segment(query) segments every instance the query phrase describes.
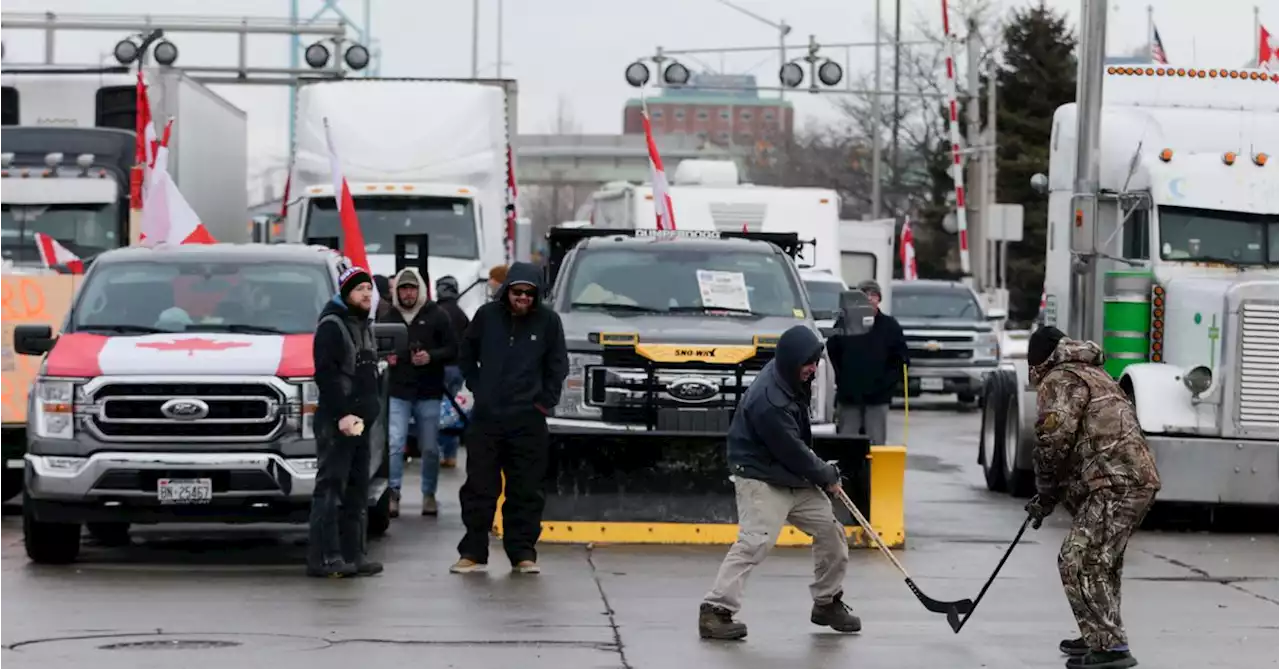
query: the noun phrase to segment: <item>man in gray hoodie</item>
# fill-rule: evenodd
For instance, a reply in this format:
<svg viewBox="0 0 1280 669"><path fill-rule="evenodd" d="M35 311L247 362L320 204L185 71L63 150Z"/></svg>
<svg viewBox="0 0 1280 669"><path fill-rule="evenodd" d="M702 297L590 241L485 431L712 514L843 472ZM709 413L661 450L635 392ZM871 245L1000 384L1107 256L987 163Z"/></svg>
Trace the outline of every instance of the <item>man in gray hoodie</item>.
<svg viewBox="0 0 1280 669"><path fill-rule="evenodd" d="M816 577L809 589L814 601L810 622L844 632L860 632L861 622L842 601L844 577L849 557L846 535L825 492L833 493L841 489L839 469L821 460L811 448L812 436L809 419L810 389L824 346L812 329L798 324L781 335L774 357L750 385L735 414L728 433L728 460L736 491L739 536L722 563L712 590L706 594L700 608L699 633L702 638L739 640L747 635L747 627L731 618L739 610L748 575L764 560L787 521L812 537Z"/></svg>

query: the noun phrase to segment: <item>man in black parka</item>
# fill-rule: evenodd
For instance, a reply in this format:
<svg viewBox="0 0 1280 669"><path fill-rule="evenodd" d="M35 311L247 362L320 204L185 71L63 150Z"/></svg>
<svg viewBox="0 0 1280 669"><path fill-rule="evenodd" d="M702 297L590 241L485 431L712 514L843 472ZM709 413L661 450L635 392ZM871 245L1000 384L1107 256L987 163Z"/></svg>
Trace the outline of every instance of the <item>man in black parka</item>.
<svg viewBox="0 0 1280 669"><path fill-rule="evenodd" d="M365 515L368 503L371 451L368 437L380 412L377 373L377 352L370 321L374 283L368 272L356 266L341 273L338 294L322 309L313 342L314 378L320 394L314 420L318 466L311 509L307 575L318 577L340 577L377 574L383 570L382 564L365 559Z"/></svg>
<svg viewBox="0 0 1280 669"><path fill-rule="evenodd" d="M468 573L484 569L488 561L489 537L505 474L505 502L503 510L503 546L516 573L538 573L536 548L545 498L542 489L548 458L549 437L546 419L558 404L569 366L563 327L559 315L541 302L541 271L530 263L514 263L493 299L476 311L461 344L460 368L475 401L467 436L466 482L459 493L466 534L458 546L460 559L450 568L453 573Z"/></svg>
<svg viewBox="0 0 1280 669"><path fill-rule="evenodd" d="M747 577L771 550L787 521L812 537L816 577L809 589L814 601L810 622L845 632L858 632L862 625L842 601L843 581L850 553L842 524L836 519L827 492L833 493L841 488L839 470L814 454L809 416L810 389L824 346L812 329L798 324L785 332L779 340L774 359L765 366L747 390L731 422L728 435L728 460L736 492L739 536L722 563L712 590L706 594L700 608L699 631L701 638L738 639L747 636L746 626L731 617L740 610Z"/></svg>
<svg viewBox="0 0 1280 669"><path fill-rule="evenodd" d="M895 318L880 309L881 289L875 281L867 280L857 286L876 309L875 321L869 332L857 335L840 334L843 328L843 317L835 325L837 333L827 340L828 354L836 375L837 391L837 431L841 434L867 435L873 445L885 445L887 438L887 424L892 396L898 383L903 380L903 368L909 364L909 352L901 326Z"/></svg>

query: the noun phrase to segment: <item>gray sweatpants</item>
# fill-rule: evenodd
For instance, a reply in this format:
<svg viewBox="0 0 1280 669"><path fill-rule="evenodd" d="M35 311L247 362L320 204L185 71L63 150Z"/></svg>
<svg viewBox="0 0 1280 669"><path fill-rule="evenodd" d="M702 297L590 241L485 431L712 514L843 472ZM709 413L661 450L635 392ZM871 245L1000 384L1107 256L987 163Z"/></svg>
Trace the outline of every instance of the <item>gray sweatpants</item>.
<svg viewBox="0 0 1280 669"><path fill-rule="evenodd" d="M812 537L815 579L809 588L815 603L829 604L834 596L841 593L849 557L849 549L843 527L835 517L828 497L816 487L802 488L789 488L774 486L758 480L734 477L739 525L739 536L723 561L712 589L704 598L704 602L735 612L739 611L747 579L752 569L763 561L775 543L785 523L789 523Z"/></svg>
<svg viewBox="0 0 1280 669"><path fill-rule="evenodd" d="M868 436L872 445L885 445L887 437L887 425L890 407L889 403L875 405L842 405L837 407L837 433L843 435L851 435L864 434Z"/></svg>

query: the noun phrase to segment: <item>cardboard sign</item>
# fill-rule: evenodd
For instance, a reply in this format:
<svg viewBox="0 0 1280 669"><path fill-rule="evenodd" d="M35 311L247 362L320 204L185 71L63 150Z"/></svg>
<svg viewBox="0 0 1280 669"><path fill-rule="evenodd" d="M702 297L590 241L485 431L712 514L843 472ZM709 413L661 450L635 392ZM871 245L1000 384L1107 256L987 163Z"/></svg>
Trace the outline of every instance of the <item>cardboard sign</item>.
<svg viewBox="0 0 1280 669"><path fill-rule="evenodd" d="M0 362L2 389L0 400L0 419L6 427L25 424L29 391L42 362L41 357L17 355L13 348L13 332L17 325L49 325L56 335L64 323L80 278L72 275L29 275L5 274L0 279Z"/></svg>

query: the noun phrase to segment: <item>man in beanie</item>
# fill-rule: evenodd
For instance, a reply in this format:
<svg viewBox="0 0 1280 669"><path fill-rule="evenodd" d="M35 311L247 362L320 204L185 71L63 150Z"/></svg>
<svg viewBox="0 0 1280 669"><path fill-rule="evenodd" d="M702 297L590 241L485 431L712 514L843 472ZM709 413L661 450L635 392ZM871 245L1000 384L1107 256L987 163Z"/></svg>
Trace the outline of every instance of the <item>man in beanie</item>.
<svg viewBox="0 0 1280 669"><path fill-rule="evenodd" d="M1161 486L1155 462L1136 417L1134 406L1114 379L1103 369L1104 355L1094 342L1071 340L1055 327L1041 327L1032 334L1027 348L1031 382L1037 388L1038 414L1033 460L1038 494L1025 506L1037 529L1060 501L1074 519L1062 546L1058 560L1061 582L1083 637L1060 642L1060 650L1071 657L1066 666L1073 669L1122 669L1138 664L1130 653L1121 620L1121 574L1127 541L1140 525Z"/></svg>
<svg viewBox="0 0 1280 669"><path fill-rule="evenodd" d="M880 310L881 288L877 282L868 279L857 286L876 310L874 324L867 333L856 335L840 334L844 327L843 316L835 323L836 334L827 340L828 355L835 371L837 387L837 430L839 434L866 435L873 445L884 445L887 439L887 426L890 404L895 389L903 376L902 369L909 364L909 354L904 334L896 319Z"/></svg>
<svg viewBox="0 0 1280 669"><path fill-rule="evenodd" d="M800 325L788 329L779 339L774 359L767 364L748 388L732 420L728 434L728 460L736 492L739 535L723 561L711 591L706 594L700 608L698 625L701 638L733 640L747 636L747 626L732 619L739 610L748 575L767 557L786 521L812 536L816 578L809 589L814 601L810 619L814 624L846 632L859 632L861 624L842 601L843 583L850 554L842 524L835 518L831 502L822 490L835 494L841 487L839 469L822 460L813 452L809 413L811 386L824 346L814 331Z"/></svg>
<svg viewBox="0 0 1280 669"><path fill-rule="evenodd" d="M448 315L458 341L462 341L470 321L465 313L458 304L460 293L457 279L447 274L436 281L437 302L444 312ZM438 438L441 468L449 469L456 468L459 437L454 434L445 434L441 432ZM457 396L463 385L463 378L459 367L455 363L445 367L445 380L446 392L451 396Z"/></svg>
<svg viewBox="0 0 1280 669"><path fill-rule="evenodd" d="M538 574L536 543L540 535L545 499L542 488L549 457L549 433L546 419L558 404L568 372L568 356L563 325L558 314L541 302L541 271L530 263L514 262L495 299L478 309L462 342L460 366L475 401L467 435L466 480L459 493L466 533L458 545L459 559L449 570L454 573L469 573L486 569L489 553L489 540L500 494L505 494L503 513L503 544L515 573Z"/></svg>
<svg viewBox="0 0 1280 669"><path fill-rule="evenodd" d="M322 310L313 343L314 378L320 392L314 421L318 466L311 510L307 574L316 577L341 577L381 573L382 565L365 558L365 515L367 511L370 471L369 433L380 412L376 346L369 320L374 288L372 277L364 268L354 267L344 270L339 279L339 292Z"/></svg>
<svg viewBox="0 0 1280 669"><path fill-rule="evenodd" d="M416 268L402 269L396 276L392 311L379 320L406 326L408 333L407 350L397 351L390 359L389 453L390 457L391 517L399 517L405 454L410 418L414 420L418 445L421 452L421 472L422 516L438 515L436 495L440 462L437 440L441 402L446 392L445 367L457 361L458 343L448 316L436 303L427 298L425 280Z"/></svg>

